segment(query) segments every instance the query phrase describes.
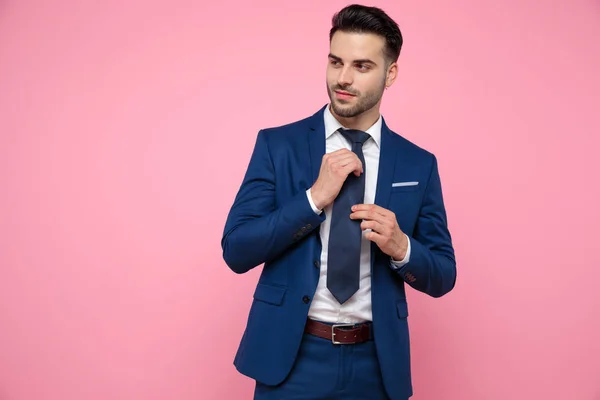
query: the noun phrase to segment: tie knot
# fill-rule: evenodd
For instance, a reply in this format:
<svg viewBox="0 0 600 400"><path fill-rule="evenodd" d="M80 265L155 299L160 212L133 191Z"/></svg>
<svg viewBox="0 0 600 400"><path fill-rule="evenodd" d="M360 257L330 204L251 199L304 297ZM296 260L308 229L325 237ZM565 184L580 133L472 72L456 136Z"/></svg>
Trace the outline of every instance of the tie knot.
<svg viewBox="0 0 600 400"><path fill-rule="evenodd" d="M363 131L352 129L346 129L340 128L340 133L350 141L353 143L358 143L362 145L367 139L371 137L368 133Z"/></svg>

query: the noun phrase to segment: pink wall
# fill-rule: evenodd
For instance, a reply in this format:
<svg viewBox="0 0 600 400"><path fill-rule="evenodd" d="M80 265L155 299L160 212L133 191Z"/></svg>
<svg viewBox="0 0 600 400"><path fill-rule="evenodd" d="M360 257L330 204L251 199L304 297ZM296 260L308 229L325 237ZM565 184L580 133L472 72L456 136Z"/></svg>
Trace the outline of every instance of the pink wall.
<svg viewBox="0 0 600 400"><path fill-rule="evenodd" d="M258 270L240 277L229 271L221 258L220 239L226 214L243 175L258 129L306 117L327 102L324 80L330 16L347 3L336 1L173 2L0 1L0 303L0 400L68 400L249 399L253 383L235 372L231 362L243 329ZM398 19L405 36L398 84L387 92L383 112L391 127L438 155L458 262L458 284L450 296L435 300L410 290L415 400L600 400L599 180L600 4L597 0L406 2L389 1L373 1Z"/></svg>

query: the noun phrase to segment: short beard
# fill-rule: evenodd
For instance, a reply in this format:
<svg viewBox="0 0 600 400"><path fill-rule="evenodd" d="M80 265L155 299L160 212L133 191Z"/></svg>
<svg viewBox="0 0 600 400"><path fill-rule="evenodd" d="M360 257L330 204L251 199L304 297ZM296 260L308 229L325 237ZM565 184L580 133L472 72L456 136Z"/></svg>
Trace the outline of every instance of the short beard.
<svg viewBox="0 0 600 400"><path fill-rule="evenodd" d="M342 100L335 99L335 90L347 90L337 84L332 87L327 87L332 109L339 116L343 118L352 118L358 116L371 109L379 102L382 97L385 86L385 78L382 82L381 87L376 90L374 90L363 95L361 93L353 91L349 93L356 95L358 101L353 107L343 107L344 101Z"/></svg>

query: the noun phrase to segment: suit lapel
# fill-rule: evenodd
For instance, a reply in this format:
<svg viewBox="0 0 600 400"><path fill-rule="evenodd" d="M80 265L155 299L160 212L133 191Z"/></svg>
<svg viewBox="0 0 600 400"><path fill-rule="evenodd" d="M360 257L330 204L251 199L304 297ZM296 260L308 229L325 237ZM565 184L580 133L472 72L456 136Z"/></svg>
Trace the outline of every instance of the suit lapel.
<svg viewBox="0 0 600 400"><path fill-rule="evenodd" d="M380 154L378 174L376 189L376 193L374 203L384 208L388 209L388 207L394 175L396 160L398 158L397 153L396 141L394 135L389 129L383 118L382 122L381 137ZM373 274L373 268L378 248L377 243L371 242L371 274Z"/></svg>
<svg viewBox="0 0 600 400"><path fill-rule="evenodd" d="M310 186L314 183L318 177L321 165L322 159L326 151L324 119L323 113L326 106L309 118L309 123L310 129L308 133L308 137L311 169L311 179Z"/></svg>
<svg viewBox="0 0 600 400"><path fill-rule="evenodd" d="M392 132L388 128L384 119L382 122L379 166L375 200L374 203L384 208L388 207L389 200L397 156L396 142Z"/></svg>

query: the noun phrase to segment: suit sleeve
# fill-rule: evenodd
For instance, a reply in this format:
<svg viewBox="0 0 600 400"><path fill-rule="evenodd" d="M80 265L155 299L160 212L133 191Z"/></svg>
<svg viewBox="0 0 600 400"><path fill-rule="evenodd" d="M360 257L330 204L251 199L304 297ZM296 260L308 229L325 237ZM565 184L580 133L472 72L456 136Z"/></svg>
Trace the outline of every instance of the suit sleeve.
<svg viewBox="0 0 600 400"><path fill-rule="evenodd" d="M398 272L410 286L433 297L440 297L448 293L454 288L456 280L456 267L455 256L450 234L447 224L447 218L443 200L442 190L436 157L434 155L430 175L414 232L412 237L409 237L411 249L410 261L397 270Z"/></svg>
<svg viewBox="0 0 600 400"><path fill-rule="evenodd" d="M237 273L244 273L265 262L274 259L290 246L303 238L318 226L325 218L325 213L319 214L314 212L309 202L306 191L300 191L283 204L277 204L275 171L265 131L260 131L245 175L227 218L221 243L224 260L231 270Z"/></svg>

